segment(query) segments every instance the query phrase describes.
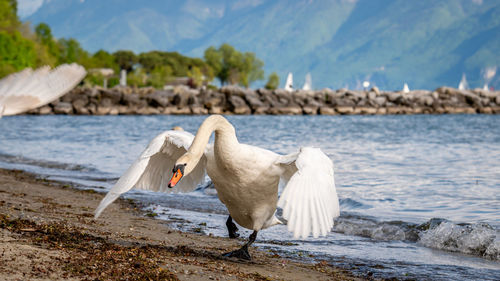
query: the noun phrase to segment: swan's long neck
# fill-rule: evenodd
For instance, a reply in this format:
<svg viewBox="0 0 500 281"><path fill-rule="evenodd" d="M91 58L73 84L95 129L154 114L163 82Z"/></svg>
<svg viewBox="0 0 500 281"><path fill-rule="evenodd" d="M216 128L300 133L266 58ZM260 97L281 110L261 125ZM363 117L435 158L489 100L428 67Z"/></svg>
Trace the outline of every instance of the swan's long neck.
<svg viewBox="0 0 500 281"><path fill-rule="evenodd" d="M209 140L212 133L215 132L215 144L216 150L219 146L219 148L224 147L224 151L230 151L232 147L238 144L234 128L225 118L219 115L212 115L205 119L205 120L199 128L195 137L192 144L186 154L190 157L192 161L196 161L195 166L204 153Z"/></svg>

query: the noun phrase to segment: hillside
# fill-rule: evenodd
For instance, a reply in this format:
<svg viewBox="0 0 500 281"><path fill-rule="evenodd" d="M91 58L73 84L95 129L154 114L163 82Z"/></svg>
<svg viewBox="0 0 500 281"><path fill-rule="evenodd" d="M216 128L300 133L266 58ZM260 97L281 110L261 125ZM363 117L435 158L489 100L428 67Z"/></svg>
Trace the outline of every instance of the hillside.
<svg viewBox="0 0 500 281"><path fill-rule="evenodd" d="M394 0L374 1L369 0L299 1L242 0L238 1L223 0L211 1L189 0L180 5L175 1L150 0L146 2L137 0L124 2L117 0L48 0L33 14L26 19L34 23L45 22L50 25L56 37L73 37L79 40L84 48L90 51L128 49L138 52L156 49L175 51L192 56L201 56L207 47L227 42L241 50L255 52L266 64L266 73L277 71L283 84L288 71L294 72L296 86L302 86L306 72L312 73L314 88L330 87L335 88L347 86L351 88L359 87L362 80L368 80L383 89L400 89L405 81L413 88L431 89L443 85L456 86L464 72L471 87L481 87L485 82L481 75L485 68L500 65L500 2L483 0L403 1ZM489 85L500 88L500 78L494 77Z"/></svg>

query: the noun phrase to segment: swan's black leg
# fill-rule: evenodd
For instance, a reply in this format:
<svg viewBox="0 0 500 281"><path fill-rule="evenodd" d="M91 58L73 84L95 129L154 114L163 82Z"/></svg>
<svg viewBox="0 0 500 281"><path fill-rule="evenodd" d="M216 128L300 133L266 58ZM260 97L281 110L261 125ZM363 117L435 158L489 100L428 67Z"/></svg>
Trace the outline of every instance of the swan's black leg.
<svg viewBox="0 0 500 281"><path fill-rule="evenodd" d="M235 257L241 259L247 260L251 260L251 257L248 251L248 247L254 242L257 236L258 231L254 231L249 237L249 241L239 249L225 254L222 256L229 257Z"/></svg>
<svg viewBox="0 0 500 281"><path fill-rule="evenodd" d="M231 238L235 238L239 237L239 234L237 233L238 229L234 222L233 223L232 218L233 217L229 216L226 222L227 230L228 228L229 237Z"/></svg>

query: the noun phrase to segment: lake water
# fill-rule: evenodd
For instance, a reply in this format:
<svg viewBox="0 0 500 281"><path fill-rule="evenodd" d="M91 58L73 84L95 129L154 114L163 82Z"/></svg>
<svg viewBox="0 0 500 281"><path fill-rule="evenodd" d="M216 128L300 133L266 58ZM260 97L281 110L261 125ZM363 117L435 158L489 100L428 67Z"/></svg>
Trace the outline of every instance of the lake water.
<svg viewBox="0 0 500 281"><path fill-rule="evenodd" d="M298 241L281 225L259 232L256 246L289 257L310 261L324 260L366 276L447 280L496 280L500 279L500 115L416 115L412 116L228 116L235 128L240 142L259 146L284 154L295 152L302 146L320 147L334 162L336 183L341 205L341 215L328 237ZM205 116L13 116L0 119L0 168L27 170L54 179L75 182L83 188L108 189L136 158L155 135L176 125L194 134ZM189 194L164 194L134 191L125 196L137 199L176 228L226 237L225 221L227 212L211 189L199 189ZM245 236L251 233L240 228L240 232Z"/></svg>

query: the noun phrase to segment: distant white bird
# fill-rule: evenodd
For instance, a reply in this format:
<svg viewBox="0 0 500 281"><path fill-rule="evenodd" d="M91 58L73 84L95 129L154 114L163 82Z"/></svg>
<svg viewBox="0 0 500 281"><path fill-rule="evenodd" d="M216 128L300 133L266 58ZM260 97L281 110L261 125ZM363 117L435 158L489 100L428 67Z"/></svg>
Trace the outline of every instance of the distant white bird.
<svg viewBox="0 0 500 281"><path fill-rule="evenodd" d="M285 82L285 87L284 89L289 92L292 92L294 90L293 87L293 74L290 72L287 77L286 84Z"/></svg>
<svg viewBox="0 0 500 281"><path fill-rule="evenodd" d="M85 77L86 73L85 69L81 66L76 64L64 64L52 70L47 66L42 67L35 70L28 68L20 72L9 75L0 81L0 117L3 115L14 115L28 111L44 105L53 101L65 94L73 88Z"/></svg>
<svg viewBox="0 0 500 281"><path fill-rule="evenodd" d="M102 200L95 213L96 219L103 210L123 193L134 187L141 189L166 192L191 192L204 178L206 172L214 184L219 198L226 206L230 215L226 223L230 237L236 237L237 228L232 219L242 226L253 231L248 242L241 249L225 254L228 256L249 259L248 247L255 241L258 231L282 223L275 215L277 206L283 209L283 217L287 220L288 228L296 237L306 238L311 234L315 237L327 235L334 223L334 218L339 216L339 203L334 181L333 163L319 148L304 147L297 153L282 155L254 146L238 143L234 127L222 116L214 115L208 117L201 125L195 137L191 134L183 131L166 131L155 137L136 161L128 169ZM208 145L209 138L215 131L215 143ZM285 187L278 201L278 192L280 183Z"/></svg>
<svg viewBox="0 0 500 281"><path fill-rule="evenodd" d="M305 90L309 91L312 90L312 78L310 73L307 73L305 77L305 82L302 89Z"/></svg>
<svg viewBox="0 0 500 281"><path fill-rule="evenodd" d="M409 93L410 91L409 87L407 83L404 83L403 90L402 89L403 93Z"/></svg>

